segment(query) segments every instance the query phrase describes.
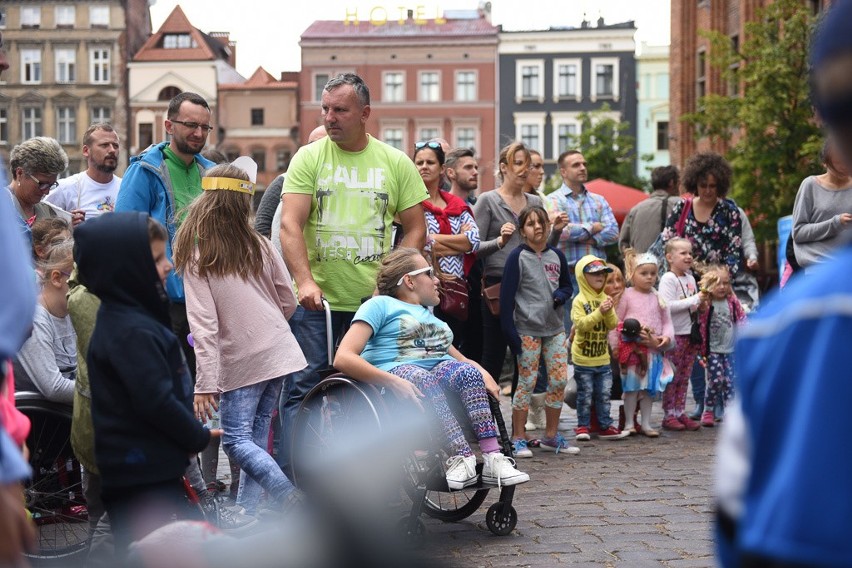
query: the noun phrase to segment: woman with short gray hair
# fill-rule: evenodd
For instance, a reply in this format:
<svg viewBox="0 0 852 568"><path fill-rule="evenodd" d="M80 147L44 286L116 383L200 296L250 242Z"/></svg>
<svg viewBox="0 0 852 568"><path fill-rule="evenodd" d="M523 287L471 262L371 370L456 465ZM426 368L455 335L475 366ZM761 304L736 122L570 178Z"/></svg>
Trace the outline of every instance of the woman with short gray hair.
<svg viewBox="0 0 852 568"><path fill-rule="evenodd" d="M72 215L41 200L57 185L57 178L68 166L68 156L56 139L45 137L35 137L15 146L10 153L11 182L8 187L9 195L18 214L21 227L27 238L31 239L30 228L36 220L59 216L76 225L84 219L84 215Z"/></svg>

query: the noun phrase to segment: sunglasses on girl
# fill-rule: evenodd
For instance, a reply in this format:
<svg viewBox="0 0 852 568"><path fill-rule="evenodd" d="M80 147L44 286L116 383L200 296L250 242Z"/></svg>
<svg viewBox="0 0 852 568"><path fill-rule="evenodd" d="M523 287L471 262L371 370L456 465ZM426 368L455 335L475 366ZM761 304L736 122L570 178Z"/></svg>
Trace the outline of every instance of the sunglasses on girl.
<svg viewBox="0 0 852 568"><path fill-rule="evenodd" d="M420 274L427 273L431 279L433 275L433 268L431 267L427 267L411 271L403 275L398 281L397 286L401 286L403 283L405 275L406 276L414 277Z"/></svg>

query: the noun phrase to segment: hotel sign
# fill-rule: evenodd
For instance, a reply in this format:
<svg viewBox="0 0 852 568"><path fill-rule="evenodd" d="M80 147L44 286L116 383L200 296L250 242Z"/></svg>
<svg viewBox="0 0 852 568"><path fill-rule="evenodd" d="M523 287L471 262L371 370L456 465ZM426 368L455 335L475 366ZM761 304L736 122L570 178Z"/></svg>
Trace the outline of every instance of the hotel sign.
<svg viewBox="0 0 852 568"><path fill-rule="evenodd" d="M382 6L377 6L373 7L367 11L357 8L347 8L345 14L344 21L344 25L359 25L361 19L364 15L368 15L368 21L371 25L380 26L386 25L390 21L396 16L396 21L401 25L407 21L409 12L411 12L414 25L426 25L429 21L427 18L426 6L418 5L413 7L401 6L390 8ZM434 24L445 24L446 20L443 16L440 8L435 6Z"/></svg>

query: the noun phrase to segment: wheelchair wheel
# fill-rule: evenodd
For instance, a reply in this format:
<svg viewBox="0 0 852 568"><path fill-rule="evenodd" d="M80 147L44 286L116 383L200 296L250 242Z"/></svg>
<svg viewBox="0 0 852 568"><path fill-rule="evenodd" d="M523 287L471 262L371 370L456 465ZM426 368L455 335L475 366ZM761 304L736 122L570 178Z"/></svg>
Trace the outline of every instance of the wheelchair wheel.
<svg viewBox="0 0 852 568"><path fill-rule="evenodd" d="M89 538L88 512L82 489L82 467L73 452L70 441L71 423L71 407L49 402L36 395L30 396L26 393L22 396L16 396L16 407L32 421L32 429L27 439L33 476L27 483L25 489L26 508L30 511L37 530L37 550L29 555L33 558L67 558L84 552L88 546Z"/></svg>
<svg viewBox="0 0 852 568"><path fill-rule="evenodd" d="M511 533L515 527L517 522L517 513L513 506L507 503L498 502L493 504L488 510L486 516L486 525L492 533L498 536L505 536Z"/></svg>
<svg viewBox="0 0 852 568"><path fill-rule="evenodd" d="M439 454L423 452L415 452L406 463L407 475L405 479L404 488L410 499L415 500L418 494L418 484L424 484L426 489L423 505L423 510L428 516L447 522L455 522L465 519L477 511L484 501L490 489L472 488L452 492L446 484L446 457L443 451ZM481 472L481 464L476 468Z"/></svg>
<svg viewBox="0 0 852 568"><path fill-rule="evenodd" d="M357 451L365 434L373 434L380 431L386 414L383 404L374 387L343 376L332 376L323 380L305 396L294 422L291 460L294 484L307 491L312 479L328 475L330 467L342 457Z"/></svg>

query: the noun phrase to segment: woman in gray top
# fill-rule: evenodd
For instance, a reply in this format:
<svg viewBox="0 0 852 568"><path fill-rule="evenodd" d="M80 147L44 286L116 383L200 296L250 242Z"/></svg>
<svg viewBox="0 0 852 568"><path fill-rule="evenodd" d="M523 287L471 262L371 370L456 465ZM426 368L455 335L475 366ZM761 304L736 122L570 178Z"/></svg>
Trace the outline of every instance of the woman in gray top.
<svg viewBox="0 0 852 568"><path fill-rule="evenodd" d="M826 169L826 173L816 176L809 176L801 184L794 203L792 235L796 260L799 265L806 268L822 261L831 255L832 251L848 238L852 220L852 178L839 158L834 145L829 138L824 144L820 157Z"/></svg>
<svg viewBox="0 0 852 568"><path fill-rule="evenodd" d="M501 150L499 158L499 170L498 174L501 184L497 189L482 193L473 208L475 220L479 228L480 244L477 256L483 261L483 288L499 283L502 279L505 263L510 252L521 244L518 228L519 215L525 207L535 205L543 207L542 198L523 192L531 161L530 151L520 142L512 142ZM487 301L483 298L482 308L483 338L482 366L495 378L500 377L507 347L506 338L501 328L500 319L489 311ZM554 226L552 236L558 234L562 227Z"/></svg>

